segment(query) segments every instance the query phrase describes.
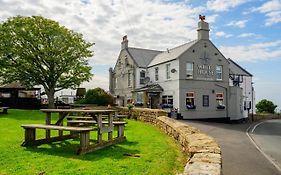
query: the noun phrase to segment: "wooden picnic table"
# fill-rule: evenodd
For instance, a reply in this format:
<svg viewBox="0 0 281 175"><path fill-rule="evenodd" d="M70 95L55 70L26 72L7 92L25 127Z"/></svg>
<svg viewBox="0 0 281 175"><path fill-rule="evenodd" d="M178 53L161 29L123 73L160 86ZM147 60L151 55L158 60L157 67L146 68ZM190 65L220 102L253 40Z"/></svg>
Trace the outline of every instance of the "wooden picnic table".
<svg viewBox="0 0 281 175"><path fill-rule="evenodd" d="M8 111L9 107L0 107L0 110L2 110L0 113L1 114L8 114Z"/></svg>
<svg viewBox="0 0 281 175"><path fill-rule="evenodd" d="M119 133L117 138L113 138L113 133L114 129L113 120L114 115L118 115L116 110L104 110L82 109L42 109L40 110L46 114L45 119L45 126L40 125L22 125L27 131L28 128L35 129L33 128L46 129L45 139L41 139L41 142L36 142L36 146L37 145L45 143L49 143L53 141L64 140L70 138L74 138L75 134L80 133L80 147L77 154L82 154L103 148L103 147L111 145L125 140L127 138L123 135L119 135ZM97 124L96 126L97 134L97 143L91 145L89 140L90 138L88 132L92 131L95 129L79 129L80 127L67 127L63 126L64 124L64 119L68 116L74 113L82 113L86 114L96 120ZM55 123L51 123L52 119L52 113L59 113L59 118ZM51 130L58 130L60 136L56 137L51 137ZM104 125L102 119L104 116L108 116L107 125ZM108 134L108 141L104 141L101 136L106 133ZM35 131L31 130L33 131L25 136L30 138L30 137L34 140L33 136ZM70 131L70 135L64 135L62 131ZM123 124L120 128L125 126ZM49 127L53 125L55 127ZM82 134L84 135L82 139ZM83 133L87 132L86 134Z"/></svg>

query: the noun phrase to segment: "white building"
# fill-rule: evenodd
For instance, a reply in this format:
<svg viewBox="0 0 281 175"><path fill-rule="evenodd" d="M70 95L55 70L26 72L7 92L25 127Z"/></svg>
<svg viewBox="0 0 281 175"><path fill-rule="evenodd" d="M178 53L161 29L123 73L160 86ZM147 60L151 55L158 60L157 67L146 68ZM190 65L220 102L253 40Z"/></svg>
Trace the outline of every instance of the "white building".
<svg viewBox="0 0 281 175"><path fill-rule="evenodd" d="M128 47L128 43L127 36L123 37L121 45L121 50L114 69L110 68L110 91L116 98L116 102L120 107L132 102L139 106L154 108L176 108L178 112L184 119L223 118L228 118L232 120L247 118L249 112L255 112L252 108L254 101L254 95L252 83L252 75L241 67L231 59L226 59L223 55L209 39L209 25L203 19L198 22L198 39L165 51L159 51L137 48Z"/></svg>

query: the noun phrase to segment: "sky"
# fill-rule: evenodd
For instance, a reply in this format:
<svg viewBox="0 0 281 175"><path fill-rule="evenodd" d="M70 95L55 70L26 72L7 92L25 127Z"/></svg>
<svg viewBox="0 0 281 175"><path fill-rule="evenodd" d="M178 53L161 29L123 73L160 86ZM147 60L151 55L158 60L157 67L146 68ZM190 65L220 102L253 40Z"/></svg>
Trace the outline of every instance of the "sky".
<svg viewBox="0 0 281 175"><path fill-rule="evenodd" d="M239 64L253 75L257 101L264 99L268 99L272 101L281 108L281 0L181 0L93 0L0 0L0 22L3 22L10 17L18 15L25 16L39 15L56 21L70 29L83 34L85 40L96 44L91 48L95 55L89 61L94 75L91 81L82 85L82 87L90 88L101 87L108 90L108 71L109 67L113 67L118 57L120 50L122 37L128 34L129 47L135 47L159 50L165 50L168 48L172 48L197 38L196 28L199 14L206 15L206 21L210 26L210 39L216 45L226 58L231 58Z"/></svg>

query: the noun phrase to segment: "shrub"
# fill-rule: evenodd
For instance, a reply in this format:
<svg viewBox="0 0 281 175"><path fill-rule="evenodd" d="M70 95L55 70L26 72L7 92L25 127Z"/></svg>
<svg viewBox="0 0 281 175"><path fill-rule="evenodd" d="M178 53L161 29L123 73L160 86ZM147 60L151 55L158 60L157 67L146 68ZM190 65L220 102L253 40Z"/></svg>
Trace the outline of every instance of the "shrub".
<svg viewBox="0 0 281 175"><path fill-rule="evenodd" d="M262 100L256 104L257 111L259 112L263 112L274 113L275 109L276 109L277 105L273 105L275 104L271 101L264 99Z"/></svg>
<svg viewBox="0 0 281 175"><path fill-rule="evenodd" d="M99 88L91 89L90 89L86 92L85 99L79 101L80 104L96 104L101 106L105 106L109 104L112 105L113 103L113 96L108 93L103 89L98 87Z"/></svg>

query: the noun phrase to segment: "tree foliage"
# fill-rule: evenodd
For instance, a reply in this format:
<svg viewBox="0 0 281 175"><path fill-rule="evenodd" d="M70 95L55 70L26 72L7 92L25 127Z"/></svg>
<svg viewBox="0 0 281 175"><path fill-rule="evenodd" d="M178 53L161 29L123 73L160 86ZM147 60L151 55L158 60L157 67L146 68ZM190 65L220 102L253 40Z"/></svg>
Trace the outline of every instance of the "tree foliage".
<svg viewBox="0 0 281 175"><path fill-rule="evenodd" d="M77 33L62 26L58 22L39 16L25 17L21 16L17 16L8 19L8 20L0 24L0 80L4 83L9 83L14 81L18 81L27 87L31 87L35 85L42 85L49 99L49 107L53 107L54 93L62 89L78 87L83 81L89 81L92 75L90 72L91 68L88 64L87 58L92 56L93 54L90 48L92 44L84 40L82 34Z"/></svg>
<svg viewBox="0 0 281 175"><path fill-rule="evenodd" d="M91 89L90 89L86 92L85 99L80 101L80 103L89 104L96 104L102 106L108 105L108 104L112 105L113 103L113 96L111 95L101 88L97 87L99 88Z"/></svg>
<svg viewBox="0 0 281 175"><path fill-rule="evenodd" d="M277 105L273 105L275 104L271 101L264 99L262 100L256 104L257 111L259 112L263 112L274 113L275 109L276 109Z"/></svg>

